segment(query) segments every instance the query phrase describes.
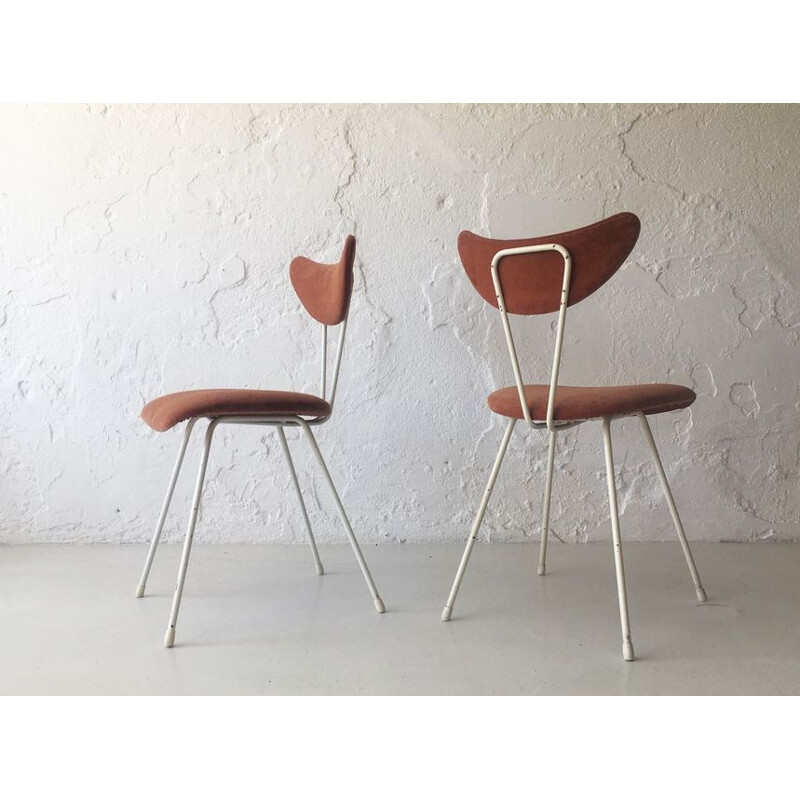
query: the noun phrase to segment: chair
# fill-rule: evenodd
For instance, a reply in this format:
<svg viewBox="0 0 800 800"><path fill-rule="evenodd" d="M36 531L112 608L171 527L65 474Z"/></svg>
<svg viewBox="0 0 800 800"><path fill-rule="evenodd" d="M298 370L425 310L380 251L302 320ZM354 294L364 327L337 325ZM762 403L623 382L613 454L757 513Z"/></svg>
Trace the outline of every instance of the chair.
<svg viewBox="0 0 800 800"><path fill-rule="evenodd" d="M213 434L219 424L265 425L275 427L298 499L318 576L324 572L284 431L284 427L299 427L304 432L329 486L342 523L378 612L383 613L385 609L360 549L341 501L311 428L329 420L333 412L353 284L353 268L355 253L355 238L348 235L340 260L334 264L321 264L302 257L295 258L290 264L290 277L296 293L308 313L322 325L321 368L321 396L286 391L221 389L184 391L163 396L148 403L141 412L142 419L153 429L160 432L168 430L182 421L187 421L176 461L135 596L142 597L192 431L199 418L209 419L205 438L165 641L165 647L173 647L177 622ZM328 326L341 326L328 396Z"/></svg>
<svg viewBox="0 0 800 800"><path fill-rule="evenodd" d="M548 430L549 439L538 574L545 575L554 453L558 431L592 420L601 420L623 643L623 658L627 661L635 660L630 629L614 471L611 432L612 420L637 415L645 439L649 447L694 584L699 602L707 600L647 419L649 415L686 408L696 399L695 393L686 387L669 384L593 387L559 386L558 380L567 308L581 301L601 287L623 264L639 238L640 222L633 213L621 213L584 228L536 238L504 241L485 238L464 230L458 237L459 255L470 281L484 300L499 309L516 384L493 392L488 399L489 408L509 420L447 601L442 613L442 621L450 620L455 601L515 424L522 419L532 428ZM524 384L509 321L509 314L530 315L558 312L557 325L550 384Z"/></svg>

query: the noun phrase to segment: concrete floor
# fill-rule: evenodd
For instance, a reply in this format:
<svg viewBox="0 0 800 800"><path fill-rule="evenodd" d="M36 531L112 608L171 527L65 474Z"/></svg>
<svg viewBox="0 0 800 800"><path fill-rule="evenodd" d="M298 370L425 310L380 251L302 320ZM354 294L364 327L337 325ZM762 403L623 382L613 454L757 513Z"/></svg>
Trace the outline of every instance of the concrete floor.
<svg viewBox="0 0 800 800"><path fill-rule="evenodd" d="M94 545L7 546L0 548L1 630L0 694L795 694L800 692L800 544L698 544L693 547L710 602L698 605L678 542L624 545L636 663L623 663L611 544L550 547L548 576L536 576L537 545L478 544L451 623L438 620L462 546L383 545L364 548L388 612L377 615L347 545L320 548L328 574L317 578L307 548L272 546L195 546L174 650L162 646L179 553L174 545L159 550L145 599L135 600L134 591L146 548Z"/></svg>

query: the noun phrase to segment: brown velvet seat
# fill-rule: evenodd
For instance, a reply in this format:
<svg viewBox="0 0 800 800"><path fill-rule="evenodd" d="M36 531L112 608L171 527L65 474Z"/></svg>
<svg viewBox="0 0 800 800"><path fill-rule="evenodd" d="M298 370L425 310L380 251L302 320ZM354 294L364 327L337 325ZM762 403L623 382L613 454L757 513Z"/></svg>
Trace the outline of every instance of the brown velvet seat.
<svg viewBox="0 0 800 800"><path fill-rule="evenodd" d="M331 413L331 404L317 396L294 392L266 390L209 389L184 391L162 396L148 403L141 413L141 417L152 429L162 432L185 420L195 417L214 416L295 416L312 417L316 419L326 419Z"/></svg>
<svg viewBox="0 0 800 800"><path fill-rule="evenodd" d="M652 414L681 409L690 406L696 398L695 392L683 386L670 384L642 384L636 385L601 387L579 387L559 385L556 390L553 419L562 422L621 416L641 412ZM488 405L493 412L510 418L523 419L524 415L520 402L518 388L514 385L497 390L488 396ZM532 419L538 422L546 418L549 388L547 384L524 385L526 402Z"/></svg>

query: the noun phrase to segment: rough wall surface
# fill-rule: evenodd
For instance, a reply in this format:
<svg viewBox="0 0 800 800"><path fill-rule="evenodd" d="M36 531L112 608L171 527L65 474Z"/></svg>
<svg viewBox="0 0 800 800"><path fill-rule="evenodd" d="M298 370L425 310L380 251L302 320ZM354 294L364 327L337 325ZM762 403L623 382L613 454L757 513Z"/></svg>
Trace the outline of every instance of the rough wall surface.
<svg viewBox="0 0 800 800"><path fill-rule="evenodd" d="M318 388L319 329L302 311L288 281L288 260L297 253L334 261L347 232L358 236L357 273L336 415L317 435L362 542L464 540L500 440L503 423L485 407L486 394L513 381L498 315L475 294L457 261L456 236L463 227L497 237L531 236L583 225L624 209L640 215L643 233L628 263L608 284L569 313L562 374L563 383L671 381L693 386L699 397L692 409L655 418L653 426L690 538L741 541L800 538L800 240L797 223L800 176L800 113L796 107L688 106L187 106L4 106L0 115L0 541L141 541L150 537L179 441L178 431L155 435L137 417L144 403L159 394L191 387ZM304 541L304 530L278 441L268 430L223 426L211 457L198 541ZM599 424L589 423L559 436L552 522L555 537L569 543L610 536ZM492 540L537 539L547 434L520 430L510 448L483 531ZM622 532L628 539L667 539L674 533L635 420L615 425ZM320 542L344 541L324 483L303 441L289 435ZM548 381L553 317L514 320L527 380ZM176 541L183 533L199 450L196 437L164 536Z"/></svg>

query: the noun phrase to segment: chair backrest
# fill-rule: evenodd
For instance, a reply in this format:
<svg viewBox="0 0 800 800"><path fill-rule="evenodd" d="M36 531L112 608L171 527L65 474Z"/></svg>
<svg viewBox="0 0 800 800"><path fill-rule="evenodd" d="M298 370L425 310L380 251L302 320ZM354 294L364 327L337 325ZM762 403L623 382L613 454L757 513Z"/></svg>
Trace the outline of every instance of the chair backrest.
<svg viewBox="0 0 800 800"><path fill-rule="evenodd" d="M640 220L632 213L624 212L583 228L556 234L527 239L505 240L488 239L466 231L459 234L458 247L463 265L472 284L485 300L500 311L524 418L531 427L546 427L553 433L559 425L554 420L554 407L559 373L567 307L581 301L600 287L619 269L635 245L640 231ZM528 315L555 312L559 312L545 423L533 420L525 397L524 384L509 319L509 313Z"/></svg>
<svg viewBox="0 0 800 800"><path fill-rule="evenodd" d="M462 231L458 238L458 249L464 269L473 285L483 299L497 308L498 302L491 274L492 259L501 250L546 244L557 244L569 251L571 258L571 275L567 305L578 303L602 286L622 265L634 247L640 233L640 221L633 213L623 212L583 228L555 234L526 239L503 240L484 238L468 231ZM564 260L558 252L553 250L505 257L498 268L506 309L509 313L527 315L555 312L560 308Z"/></svg>
<svg viewBox="0 0 800 800"><path fill-rule="evenodd" d="M290 279L297 295L305 308L312 317L324 325L332 326L340 324L347 316L353 285L353 268L355 255L356 241L354 236L348 235L339 261L333 264L323 264L301 256L294 258L290 265Z"/></svg>
<svg viewBox="0 0 800 800"><path fill-rule="evenodd" d="M297 295L307 312L322 325L321 370L321 387L320 396L333 407L336 391L346 331L349 308L353 286L353 276L356 242L354 235L347 235L340 260L332 264L323 264L301 256L294 258L290 265L290 279ZM327 395L328 343L327 330L329 326L337 326L343 323L338 342L332 379L330 383L331 391Z"/></svg>

